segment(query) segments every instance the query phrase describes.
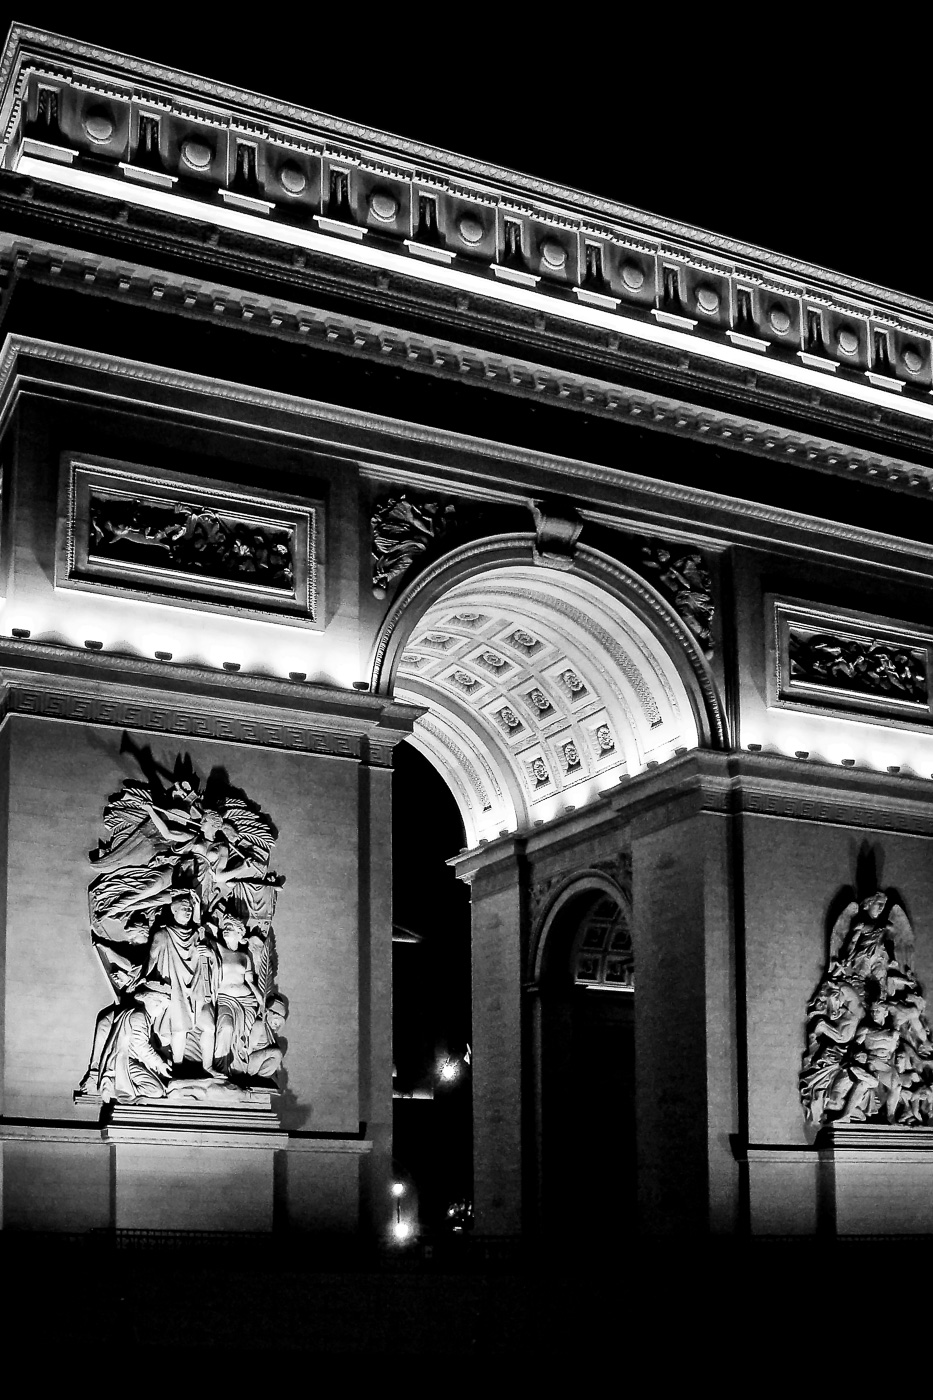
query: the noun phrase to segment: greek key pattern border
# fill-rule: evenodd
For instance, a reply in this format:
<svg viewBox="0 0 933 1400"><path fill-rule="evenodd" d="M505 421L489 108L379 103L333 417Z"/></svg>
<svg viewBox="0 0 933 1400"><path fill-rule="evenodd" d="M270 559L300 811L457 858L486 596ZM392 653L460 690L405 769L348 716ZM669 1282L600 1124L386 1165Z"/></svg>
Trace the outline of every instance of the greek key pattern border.
<svg viewBox="0 0 933 1400"><path fill-rule="evenodd" d="M363 757L364 736L322 730L285 720L278 722L270 719L244 718L206 708L199 709L147 701L93 696L70 690L48 689L8 682L0 704L0 720L10 714L69 721L151 732L160 732L218 741L320 754L358 760ZM380 766L391 762L391 746L377 741L367 747L367 757Z"/></svg>

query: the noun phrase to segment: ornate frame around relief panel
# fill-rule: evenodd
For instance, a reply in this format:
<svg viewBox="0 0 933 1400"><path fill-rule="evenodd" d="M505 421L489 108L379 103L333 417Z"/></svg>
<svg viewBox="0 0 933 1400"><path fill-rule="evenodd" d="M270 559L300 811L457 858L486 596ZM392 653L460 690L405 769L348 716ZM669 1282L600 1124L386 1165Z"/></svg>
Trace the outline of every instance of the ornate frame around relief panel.
<svg viewBox="0 0 933 1400"><path fill-rule="evenodd" d="M113 593L183 606L266 615L286 623L321 628L323 622L317 562L322 513L319 502L255 491L233 491L207 484L200 478L70 453L62 455L55 586Z"/></svg>
<svg viewBox="0 0 933 1400"><path fill-rule="evenodd" d="M875 722L921 727L933 725L933 635L886 618L848 610L818 608L804 602L767 595L766 608L771 620L771 654L768 667L768 704L773 707L828 713L845 718L870 718Z"/></svg>

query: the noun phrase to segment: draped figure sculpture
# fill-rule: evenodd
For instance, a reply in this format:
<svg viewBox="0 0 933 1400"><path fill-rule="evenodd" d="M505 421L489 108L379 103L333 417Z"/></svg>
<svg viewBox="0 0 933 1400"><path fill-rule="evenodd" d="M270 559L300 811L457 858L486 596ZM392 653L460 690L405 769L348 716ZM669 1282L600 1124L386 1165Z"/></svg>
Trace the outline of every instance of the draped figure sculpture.
<svg viewBox="0 0 933 1400"><path fill-rule="evenodd" d="M807 1046L800 1075L801 1100L808 1120L815 1124L863 1122L913 1126L933 1123L933 1043L922 990L911 968L915 938L904 908L880 890L859 902L851 901L832 926L826 971L807 1009Z"/></svg>
<svg viewBox="0 0 933 1400"><path fill-rule="evenodd" d="M242 797L231 792L210 799L180 758L171 783L130 781L107 804L103 818L109 834L89 856L96 873L88 888L91 936L116 998L97 1018L90 1063L76 1094L120 1103L172 1097L214 1098L259 1086L272 1087L284 1061L281 1040L288 1003L275 987L276 960L273 924L277 895L285 879L268 868L277 833L270 819Z"/></svg>

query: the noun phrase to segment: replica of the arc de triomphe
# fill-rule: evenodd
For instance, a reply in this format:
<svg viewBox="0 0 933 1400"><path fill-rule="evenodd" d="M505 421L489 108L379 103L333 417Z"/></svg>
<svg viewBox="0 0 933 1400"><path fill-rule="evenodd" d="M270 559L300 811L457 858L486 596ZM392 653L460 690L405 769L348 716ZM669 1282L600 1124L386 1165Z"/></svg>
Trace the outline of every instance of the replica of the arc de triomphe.
<svg viewBox="0 0 933 1400"><path fill-rule="evenodd" d="M3 55L0 188L2 511L0 527L0 747L3 1226L21 1230L287 1231L381 1237L391 1221L391 783L394 746L411 742L442 773L466 830L455 871L472 889L475 1228L484 1236L537 1238L578 1218L661 1234L876 1234L933 1232L933 1050L923 993L933 987L933 369L933 308L905 296L583 194L61 37L14 26Z"/></svg>

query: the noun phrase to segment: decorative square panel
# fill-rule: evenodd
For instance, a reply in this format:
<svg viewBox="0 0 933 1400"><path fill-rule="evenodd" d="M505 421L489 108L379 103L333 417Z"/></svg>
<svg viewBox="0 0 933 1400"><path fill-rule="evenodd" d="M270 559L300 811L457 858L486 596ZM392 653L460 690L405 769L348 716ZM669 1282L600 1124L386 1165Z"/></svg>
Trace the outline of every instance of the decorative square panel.
<svg viewBox="0 0 933 1400"><path fill-rule="evenodd" d="M590 698L590 691L575 669L569 665L562 665L553 672L554 677L568 698L571 704L579 703Z"/></svg>
<svg viewBox="0 0 933 1400"><path fill-rule="evenodd" d="M455 689L471 699L484 692L485 687L482 681L469 671L461 668L455 668L444 675L442 679Z"/></svg>
<svg viewBox="0 0 933 1400"><path fill-rule="evenodd" d="M426 655L410 652L404 652L399 666L402 671L413 672L418 672L434 664L433 659Z"/></svg>
<svg viewBox="0 0 933 1400"><path fill-rule="evenodd" d="M320 603L316 558L321 519L321 505L293 498L226 490L194 477L130 468L123 464L68 455L63 458L60 478L58 542L55 586L135 595L179 605L276 615L281 621L319 625Z"/></svg>
<svg viewBox="0 0 933 1400"><path fill-rule="evenodd" d="M415 645L443 653L447 653L456 646L460 639L453 635L435 631L421 634L416 640Z"/></svg>
<svg viewBox="0 0 933 1400"><path fill-rule="evenodd" d="M538 721L543 723L556 717L557 713L551 700L541 687L536 686L527 691L523 692L523 697L531 712Z"/></svg>
<svg viewBox="0 0 933 1400"><path fill-rule="evenodd" d="M552 777L547 762L543 756L536 756L526 762L526 767L530 784L533 790L537 793L552 786Z"/></svg>
<svg viewBox="0 0 933 1400"><path fill-rule="evenodd" d="M475 611L463 611L451 615L446 621L449 626L466 628L472 631L480 630L490 619L490 615Z"/></svg>
<svg viewBox="0 0 933 1400"><path fill-rule="evenodd" d="M524 657L529 659L539 653L544 647L545 643L524 628L514 628L502 638L504 643L510 646Z"/></svg>
<svg viewBox="0 0 933 1400"><path fill-rule="evenodd" d="M882 720L929 725L933 720L930 695L933 636L890 620L851 611L818 609L804 603L768 598L768 605L773 611L772 664L769 668L769 703L776 706L808 710L832 710L839 714L870 714Z"/></svg>
<svg viewBox="0 0 933 1400"><path fill-rule="evenodd" d="M471 662L490 674L501 680L515 670L514 664L499 652L491 648L486 648L473 654L469 658Z"/></svg>
<svg viewBox="0 0 933 1400"><path fill-rule="evenodd" d="M559 750L562 758L565 774L571 776L579 776L583 771L580 751L575 740L569 739L559 744Z"/></svg>
<svg viewBox="0 0 933 1400"><path fill-rule="evenodd" d="M510 739L521 739L529 736L529 730L512 706L500 699L492 703L486 710L487 714L504 734Z"/></svg>

